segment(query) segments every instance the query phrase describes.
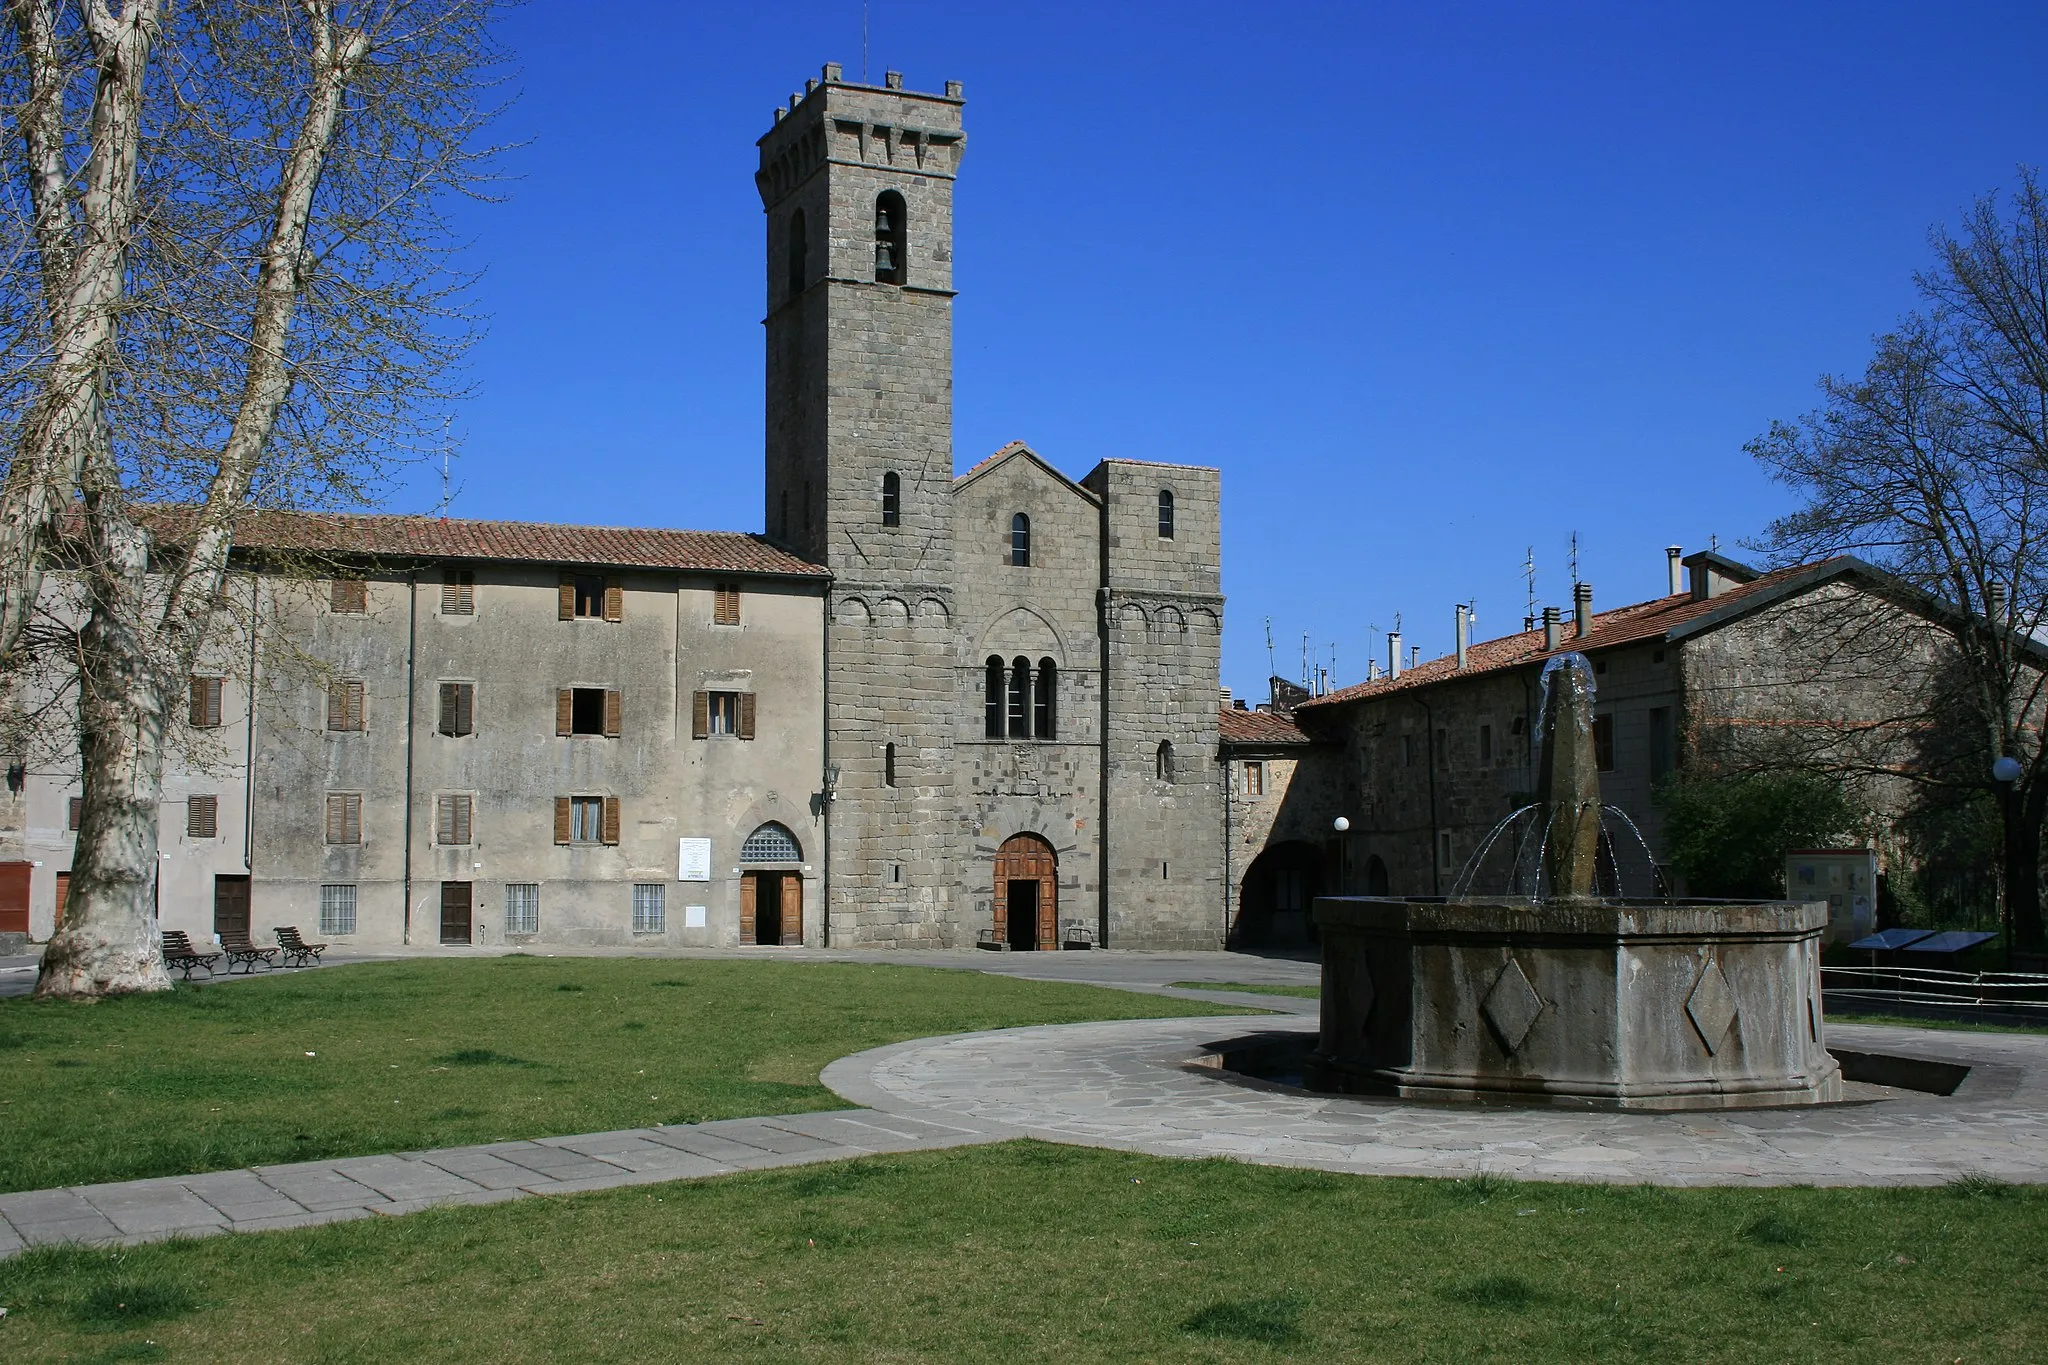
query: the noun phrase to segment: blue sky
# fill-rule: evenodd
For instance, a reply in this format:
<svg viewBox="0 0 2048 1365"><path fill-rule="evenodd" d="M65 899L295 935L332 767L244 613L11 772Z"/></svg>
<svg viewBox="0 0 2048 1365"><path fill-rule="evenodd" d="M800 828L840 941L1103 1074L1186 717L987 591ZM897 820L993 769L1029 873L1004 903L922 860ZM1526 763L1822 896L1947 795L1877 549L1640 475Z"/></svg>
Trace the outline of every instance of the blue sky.
<svg viewBox="0 0 2048 1365"><path fill-rule="evenodd" d="M1929 228L2048 155L2048 5L954 4L873 0L869 64L925 91L963 80L970 145L956 199L956 464L1021 438L1076 478L1106 456L1219 465L1225 490L1226 686L1263 696L1269 617L1282 675L1298 675L1303 633L1349 683L1397 612L1426 657L1450 648L1453 603L1476 598L1482 637L1520 628L1525 549L1534 546L1540 601L1569 606L1568 537L1602 608L1661 593L1664 545L1736 547L1788 504L1741 450L1771 422L1809 409L1819 373L1860 369L1871 337L1910 306ZM760 530L762 237L753 145L789 92L830 59L861 68L860 1L738 5L533 0L501 30L518 66L506 203L463 210L491 332L476 353L453 515ZM432 510L440 481L422 476L401 492L396 510Z"/></svg>

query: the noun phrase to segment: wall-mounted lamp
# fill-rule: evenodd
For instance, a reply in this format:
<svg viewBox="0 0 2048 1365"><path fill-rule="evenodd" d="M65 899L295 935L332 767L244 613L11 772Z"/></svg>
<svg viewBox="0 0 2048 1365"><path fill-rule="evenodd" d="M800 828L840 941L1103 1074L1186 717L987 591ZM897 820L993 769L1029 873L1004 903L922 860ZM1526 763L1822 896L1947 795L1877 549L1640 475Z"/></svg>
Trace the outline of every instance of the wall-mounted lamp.
<svg viewBox="0 0 2048 1365"><path fill-rule="evenodd" d="M836 800L836 789L841 773L840 766L835 763L826 765L823 776L824 788L823 794L826 801L830 802Z"/></svg>

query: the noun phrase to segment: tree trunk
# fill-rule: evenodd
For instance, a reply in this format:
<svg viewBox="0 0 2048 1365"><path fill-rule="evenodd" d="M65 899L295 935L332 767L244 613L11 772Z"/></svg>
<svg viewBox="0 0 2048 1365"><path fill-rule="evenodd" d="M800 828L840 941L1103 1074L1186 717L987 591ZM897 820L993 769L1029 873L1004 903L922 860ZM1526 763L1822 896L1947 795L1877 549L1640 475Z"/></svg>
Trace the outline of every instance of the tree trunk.
<svg viewBox="0 0 2048 1365"><path fill-rule="evenodd" d="M147 536L116 511L89 507L98 562L88 573L94 601L79 640L80 686L78 731L84 790L65 920L44 951L35 994L42 998L92 999L105 995L172 988L161 958L155 899L159 869L158 823L167 725L182 678L166 677L149 634L146 594Z"/></svg>

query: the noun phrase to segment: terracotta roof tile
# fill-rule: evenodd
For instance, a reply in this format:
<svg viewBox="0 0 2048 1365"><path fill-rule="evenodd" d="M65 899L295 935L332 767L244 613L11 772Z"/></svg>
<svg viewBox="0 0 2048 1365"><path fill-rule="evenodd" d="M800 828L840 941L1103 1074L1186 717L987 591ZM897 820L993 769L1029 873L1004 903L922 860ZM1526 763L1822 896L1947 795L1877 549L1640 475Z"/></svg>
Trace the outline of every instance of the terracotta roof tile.
<svg viewBox="0 0 2048 1365"><path fill-rule="evenodd" d="M830 572L749 533L455 519L410 515L302 513L263 511L248 513L237 524L235 543L238 549L287 549L333 554L545 563L768 575L825 579Z"/></svg>
<svg viewBox="0 0 2048 1365"><path fill-rule="evenodd" d="M1260 744L1308 744L1314 741L1289 719L1272 713L1225 706L1222 710L1219 725L1220 739L1225 743Z"/></svg>
<svg viewBox="0 0 2048 1365"><path fill-rule="evenodd" d="M1823 571L1834 565L1857 563L1846 558L1813 564L1798 565L1763 574L1750 583L1731 586L1712 599L1696 600L1688 594L1677 594L1594 614L1591 631L1582 639L1571 633L1569 620L1557 651L1545 650L1541 628L1471 645L1466 669L1458 670L1454 653L1426 661L1404 670L1398 678L1383 678L1346 687L1300 705L1302 711L1395 694L1449 680L1469 678L1534 664L1556 653L1591 653L1661 638L1699 617L1736 606L1746 597L1763 597L1795 578Z"/></svg>

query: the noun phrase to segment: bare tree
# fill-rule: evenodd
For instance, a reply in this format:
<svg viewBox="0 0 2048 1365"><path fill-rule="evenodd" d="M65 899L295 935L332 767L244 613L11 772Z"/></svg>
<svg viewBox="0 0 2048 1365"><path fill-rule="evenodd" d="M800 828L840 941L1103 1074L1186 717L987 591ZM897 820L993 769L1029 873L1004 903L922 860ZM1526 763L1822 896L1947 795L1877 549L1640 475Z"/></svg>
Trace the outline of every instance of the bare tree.
<svg viewBox="0 0 2048 1365"><path fill-rule="evenodd" d="M492 148L479 145L499 56L488 33L496 0L4 0L9 25L0 34L0 93L17 137L6 165L8 250L0 254L0 383L8 465L0 493L0 683L63 658L74 675L83 802L65 922L44 953L37 994L82 997L165 986L152 915L161 775L191 665L216 626L237 522L252 508L358 505L372 495L456 391L456 366L473 333L461 303L468 280L450 270L449 193L476 193ZM57 569L78 586L70 611L49 611L43 577Z"/></svg>
<svg viewBox="0 0 2048 1365"><path fill-rule="evenodd" d="M2025 172L2006 212L1995 198L1981 199L1965 217L1959 234L1934 232L1935 266L1917 278L1927 307L1876 341L1876 353L1860 379L1823 378L1824 407L1796 423L1779 423L1747 448L1777 479L1802 494L1803 507L1772 524L1767 544L1793 561L1852 551L1872 558L1933 600L1929 611L1895 614L1914 631L1937 633L1944 658L1889 725L1914 728L1921 761L1891 767L1892 776L1934 785L1991 792L2000 809L2009 942L2032 948L2042 941L2042 827L2048 815L2048 753L2041 740L2044 676L2038 638L2048 611L2048 257L2048 205L2032 172ZM1993 777L1993 762L2013 758L2019 770L2009 781Z"/></svg>

